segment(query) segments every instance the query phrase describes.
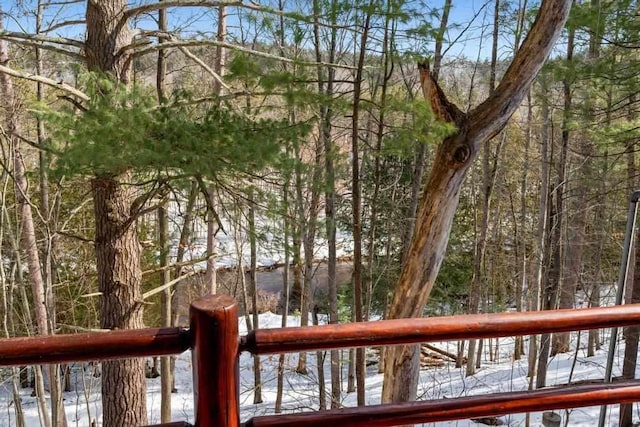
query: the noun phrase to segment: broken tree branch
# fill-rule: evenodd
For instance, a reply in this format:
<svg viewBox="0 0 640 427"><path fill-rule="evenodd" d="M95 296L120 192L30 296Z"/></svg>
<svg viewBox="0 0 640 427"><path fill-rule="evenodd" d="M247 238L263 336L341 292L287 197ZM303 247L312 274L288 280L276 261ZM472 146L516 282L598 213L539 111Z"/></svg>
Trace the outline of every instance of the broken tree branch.
<svg viewBox="0 0 640 427"><path fill-rule="evenodd" d="M58 81L26 72L17 70L4 66L0 65L0 72L15 77L42 83L51 87L61 90L77 97L85 101L90 99L88 95L62 81Z"/></svg>

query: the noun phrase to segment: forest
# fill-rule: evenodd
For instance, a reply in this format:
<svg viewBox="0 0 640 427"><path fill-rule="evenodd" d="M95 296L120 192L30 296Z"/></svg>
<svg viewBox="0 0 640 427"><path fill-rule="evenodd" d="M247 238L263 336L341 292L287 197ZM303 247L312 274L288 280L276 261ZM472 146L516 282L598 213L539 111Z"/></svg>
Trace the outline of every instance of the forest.
<svg viewBox="0 0 640 427"><path fill-rule="evenodd" d="M264 312L280 314L282 327L295 315L297 324L359 322L413 317L590 307L612 304L618 280L630 195L639 188L638 167L640 67L640 3L632 0L309 0L3 0L0 4L0 320L2 338L183 325L190 301L205 294L228 293L239 301L246 330L260 328ZM277 396L270 409L280 413L287 374L314 375L314 409L342 407L346 395L366 405L368 373L373 362L383 377L382 402L412 401L420 396L419 369L435 354L472 379L506 347L488 338L428 349L413 345L322 354L299 354L289 370L282 354L276 364ZM72 376L90 371L100 376L102 426L144 425L149 421L145 389L150 378L159 376L161 422L172 421L176 358L105 361L90 368L64 365L2 368L0 375L8 391L2 412L11 412L11 425L24 426L24 389L33 390L40 426L71 426L64 407ZM608 331L591 330L585 340L569 332L514 338L505 357L525 363L530 390L550 386L548 367L555 356L583 351L585 359L605 352L610 346ZM624 329L620 377L635 379L639 328ZM640 252L632 248L624 302L640 302ZM263 359L252 359L250 395L254 405L263 403ZM631 427L639 411L623 404L618 425Z"/></svg>

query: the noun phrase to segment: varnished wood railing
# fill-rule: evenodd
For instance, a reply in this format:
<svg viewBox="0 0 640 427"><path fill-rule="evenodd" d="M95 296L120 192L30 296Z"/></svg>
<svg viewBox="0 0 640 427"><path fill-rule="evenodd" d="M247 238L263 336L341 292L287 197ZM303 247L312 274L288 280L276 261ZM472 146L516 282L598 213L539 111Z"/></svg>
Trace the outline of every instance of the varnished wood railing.
<svg viewBox="0 0 640 427"><path fill-rule="evenodd" d="M40 364L177 354L189 349L193 350L193 363L196 427L240 427L239 412L239 353L245 351L260 354L319 350L326 349L491 337L499 337L635 325L640 324L640 304L573 310L457 316L421 319L392 320L352 324L296 328L262 329L239 338L237 304L232 297L211 295L194 302L190 309L190 329L168 328L39 337L0 339L0 365ZM381 426L442 421L526 412L640 401L640 381L550 388L528 392L503 393L463 398L381 405L298 414L255 417L245 423L245 427L303 426ZM166 427L189 426L180 422L162 425Z"/></svg>
<svg viewBox="0 0 640 427"><path fill-rule="evenodd" d="M0 340L0 366L63 363L78 361L88 361L169 355L182 353L191 347L189 330L182 328L152 328L139 330L117 330L105 332L17 338L5 339Z"/></svg>

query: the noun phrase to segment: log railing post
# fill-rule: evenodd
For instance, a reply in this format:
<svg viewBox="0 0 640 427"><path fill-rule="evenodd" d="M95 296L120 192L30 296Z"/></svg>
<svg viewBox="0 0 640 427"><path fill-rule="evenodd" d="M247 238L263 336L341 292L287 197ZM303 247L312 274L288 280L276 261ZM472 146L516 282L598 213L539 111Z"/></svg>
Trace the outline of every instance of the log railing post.
<svg viewBox="0 0 640 427"><path fill-rule="evenodd" d="M239 427L239 382L238 357L239 353L238 312L237 303L232 297L223 295L210 295L193 302L190 309L190 325L192 334L195 410L195 427Z"/></svg>

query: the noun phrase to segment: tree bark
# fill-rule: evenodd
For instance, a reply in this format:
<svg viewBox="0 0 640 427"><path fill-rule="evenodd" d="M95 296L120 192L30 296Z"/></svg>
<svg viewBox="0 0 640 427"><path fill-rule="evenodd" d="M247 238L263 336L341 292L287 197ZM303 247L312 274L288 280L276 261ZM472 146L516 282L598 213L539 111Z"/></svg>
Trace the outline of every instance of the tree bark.
<svg viewBox="0 0 640 427"><path fill-rule="evenodd" d="M133 199L131 187L123 185L114 178L93 178L92 185L96 223L95 240L99 290L102 294L100 310L101 329L139 329L144 327L140 264L141 248L138 241L135 227L131 225L130 218L131 203ZM142 425L146 423L146 390L143 359L124 360L103 362L102 369L103 424L107 426Z"/></svg>
<svg viewBox="0 0 640 427"><path fill-rule="evenodd" d="M160 249L160 265L163 269L160 275L160 282L164 285L171 281L171 272L169 268L169 252L168 205L165 199L157 209L159 229L158 238L158 245ZM171 421L171 395L173 384L174 364L171 357L165 356L160 359L161 395L161 423L167 423ZM163 104L166 98L165 89L165 78L167 70L166 56L168 52L164 49L159 49L157 59L156 91L159 104ZM169 286L161 293L161 323L163 327L174 327L172 307L172 290ZM158 29L162 32L167 32L167 14L165 8L158 10ZM165 37L159 37L157 42L161 44L165 42Z"/></svg>
<svg viewBox="0 0 640 427"><path fill-rule="evenodd" d="M327 281L329 301L329 324L335 324L339 322L338 314L337 263L336 236L336 215L335 211L336 193L336 184L334 160L336 149L335 145L331 137L333 112L330 104L320 104L320 137L324 146L325 192L325 225L328 250L327 267ZM340 361L339 350L330 350L331 394L331 409L339 408L341 397ZM324 95L327 99L332 99L334 92L335 68L327 68L326 72L319 66L317 70L318 80L318 92ZM316 60L319 64L323 60L321 43L320 26L318 21L320 14L319 0L313 0L314 18L314 44ZM337 31L335 27L330 32L328 51L328 63L335 63ZM331 5L332 9L336 7L336 0L332 0ZM332 14L335 20L336 14Z"/></svg>
<svg viewBox="0 0 640 427"><path fill-rule="evenodd" d="M403 264L408 254L410 242L414 232L420 197L420 191L423 181L428 146L425 144L421 144L418 148L414 164L414 170L412 175L411 194L411 201L408 214L403 239L403 245L402 260ZM435 41L434 58L434 62L432 71L434 80L438 81L442 58L442 47L452 2L452 0L445 0L438 34Z"/></svg>
<svg viewBox="0 0 640 427"><path fill-rule="evenodd" d="M129 181L130 173L125 173L121 176L108 175L96 176L92 181L92 190L94 202L96 263L99 289L101 293L100 321L102 329L135 329L143 327L143 305L141 291L141 270L140 265L141 247L137 238L135 214L132 210L134 199L133 187L121 183ZM130 58L125 54L118 54L121 48L129 44L132 38L127 25L120 27L119 24L127 8L127 0L108 0L104 1L88 1L86 12L86 58L89 71L107 73L125 84L129 82ZM143 358L102 362L103 426L143 425L147 423L146 404L146 389Z"/></svg>
<svg viewBox="0 0 640 427"><path fill-rule="evenodd" d="M420 316L434 283L445 253L452 221L458 203L461 186L468 170L482 145L501 130L522 100L562 30L571 5L571 0L544 0L532 28L499 85L490 97L466 115L447 100L442 91L432 79L426 66L421 68L424 96L431 101L433 111L439 119L455 124L457 129L453 135L446 137L437 149L433 167L422 195L415 228L407 258L396 286L389 318L403 318ZM391 348L386 352L385 375L382 397L383 402L395 402L415 399L417 389L418 349L414 344Z"/></svg>

